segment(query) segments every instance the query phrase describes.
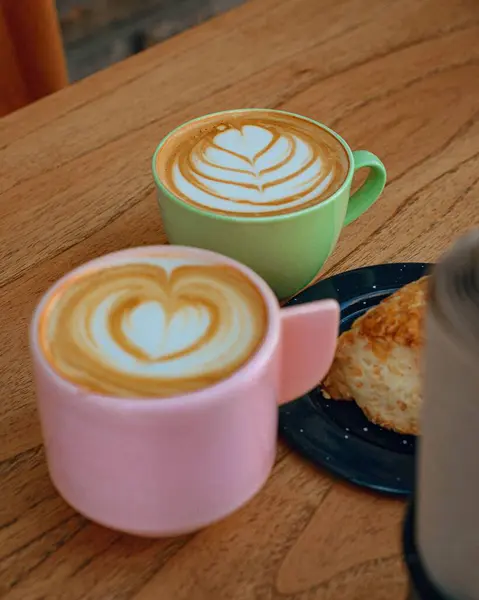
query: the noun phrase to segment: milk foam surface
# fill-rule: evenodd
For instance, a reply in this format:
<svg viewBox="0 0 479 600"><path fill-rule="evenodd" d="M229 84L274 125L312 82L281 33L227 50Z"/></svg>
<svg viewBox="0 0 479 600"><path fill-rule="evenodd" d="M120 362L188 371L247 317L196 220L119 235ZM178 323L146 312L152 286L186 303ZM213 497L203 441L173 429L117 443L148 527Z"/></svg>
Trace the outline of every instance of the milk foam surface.
<svg viewBox="0 0 479 600"><path fill-rule="evenodd" d="M292 212L314 204L330 196L345 182L349 168L349 160L345 149L333 135L319 126L301 118L272 111L247 111L238 113L225 113L188 124L173 134L157 155L157 171L167 188L187 202L212 211L228 214L264 216Z"/></svg>
<svg viewBox="0 0 479 600"><path fill-rule="evenodd" d="M267 327L267 310L260 292L244 274L229 265L211 263L187 255L183 256L131 256L121 263L116 262L106 267L92 268L69 278L55 291L45 307L39 322L39 340L45 355L55 370L70 381L99 393L129 397L165 397L203 388L229 376L253 355L263 340Z"/></svg>

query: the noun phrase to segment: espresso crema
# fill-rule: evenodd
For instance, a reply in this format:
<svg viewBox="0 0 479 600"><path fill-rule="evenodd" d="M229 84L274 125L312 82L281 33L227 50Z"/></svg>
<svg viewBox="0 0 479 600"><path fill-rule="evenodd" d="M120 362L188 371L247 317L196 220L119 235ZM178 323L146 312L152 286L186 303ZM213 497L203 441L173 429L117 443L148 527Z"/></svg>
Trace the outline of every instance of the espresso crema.
<svg viewBox="0 0 479 600"><path fill-rule="evenodd" d="M267 308L261 292L245 274L228 264L216 264L196 255L159 254L134 255L99 266L94 265L68 277L49 294L37 322L39 343L43 354L56 372L70 382L97 393L130 398L161 398L202 389L230 376L253 356L263 341L268 327Z"/></svg>
<svg viewBox="0 0 479 600"><path fill-rule="evenodd" d="M210 115L182 126L168 137L156 155L156 172L163 185L172 193L183 201L199 208L217 213L241 216L269 216L290 213L316 204L328 198L342 186L348 176L349 158L346 150L338 139L319 125L297 116L270 110L244 110Z"/></svg>

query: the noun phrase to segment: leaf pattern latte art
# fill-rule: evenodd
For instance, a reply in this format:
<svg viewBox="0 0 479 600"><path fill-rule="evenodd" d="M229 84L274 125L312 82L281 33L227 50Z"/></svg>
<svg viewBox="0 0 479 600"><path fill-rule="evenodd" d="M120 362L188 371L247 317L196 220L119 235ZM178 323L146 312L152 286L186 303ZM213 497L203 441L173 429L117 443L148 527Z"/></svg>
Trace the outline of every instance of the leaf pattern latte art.
<svg viewBox="0 0 479 600"><path fill-rule="evenodd" d="M318 125L297 117L267 113L258 115L247 114L230 119L225 118L213 124L202 126L200 120L196 130L186 127L184 131L180 128L165 145L157 157L157 169L167 188L186 202L215 212L227 214L264 216L288 213L313 205L330 196L345 182L349 168L348 155L339 140Z"/></svg>

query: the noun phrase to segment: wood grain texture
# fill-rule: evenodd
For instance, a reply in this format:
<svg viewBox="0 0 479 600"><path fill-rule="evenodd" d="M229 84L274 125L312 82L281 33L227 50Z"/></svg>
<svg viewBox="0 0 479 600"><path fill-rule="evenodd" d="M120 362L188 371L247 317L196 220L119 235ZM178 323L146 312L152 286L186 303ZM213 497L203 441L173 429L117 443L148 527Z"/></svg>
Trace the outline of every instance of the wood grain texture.
<svg viewBox="0 0 479 600"><path fill-rule="evenodd" d="M401 502L385 499L336 481L311 467L280 444L275 470L262 492L238 513L213 527L191 536L161 541L134 539L96 526L75 513L56 494L47 476L33 394L26 333L31 311L41 292L64 272L92 257L121 248L165 241L150 173L150 157L161 136L185 119L215 110L248 106L278 107L303 113L333 126L356 148L365 147L381 156L389 171L389 181L381 201L345 231L324 273L390 260L433 260L460 234L479 222L479 4L474 0L255 0L0 121L0 326L2 334L0 369L2 396L0 416L0 597L6 600L244 600L382 600L405 597L406 581L400 557L399 529L404 507Z"/></svg>

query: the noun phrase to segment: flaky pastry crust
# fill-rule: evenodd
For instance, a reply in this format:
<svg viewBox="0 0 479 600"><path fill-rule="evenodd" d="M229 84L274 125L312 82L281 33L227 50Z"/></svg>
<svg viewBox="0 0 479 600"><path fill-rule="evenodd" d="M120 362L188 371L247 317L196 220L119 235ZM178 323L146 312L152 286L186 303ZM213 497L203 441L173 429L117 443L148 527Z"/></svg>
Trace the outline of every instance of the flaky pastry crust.
<svg viewBox="0 0 479 600"><path fill-rule="evenodd" d="M424 329L423 325L428 287L428 277L426 276L401 288L355 321L351 329L340 336L334 361L331 368L322 385L326 397L337 400L355 400L370 421L403 434L419 435L419 412L422 401L420 379L420 355L424 342Z"/></svg>

